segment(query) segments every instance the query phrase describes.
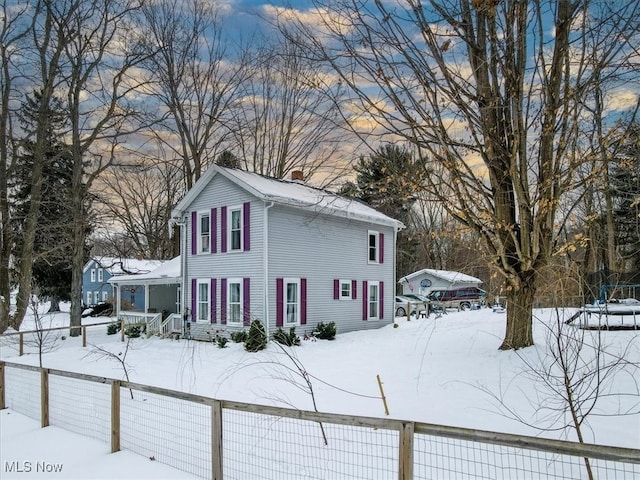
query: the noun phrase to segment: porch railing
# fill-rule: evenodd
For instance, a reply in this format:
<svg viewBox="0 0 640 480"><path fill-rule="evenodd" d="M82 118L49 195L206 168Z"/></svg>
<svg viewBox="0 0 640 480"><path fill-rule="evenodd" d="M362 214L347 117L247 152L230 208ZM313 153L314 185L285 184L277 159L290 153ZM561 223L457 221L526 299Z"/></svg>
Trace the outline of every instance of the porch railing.
<svg viewBox="0 0 640 480"><path fill-rule="evenodd" d="M161 324L161 335L165 336L176 333L183 334L183 322L181 316L178 314L170 314Z"/></svg>
<svg viewBox="0 0 640 480"><path fill-rule="evenodd" d="M146 333L147 337L155 335L160 335L165 336L176 333L183 334L183 322L180 314L172 314L164 319L162 313L147 313L123 311L119 313L119 321L124 322L125 327L129 325L139 325L144 324L146 327Z"/></svg>

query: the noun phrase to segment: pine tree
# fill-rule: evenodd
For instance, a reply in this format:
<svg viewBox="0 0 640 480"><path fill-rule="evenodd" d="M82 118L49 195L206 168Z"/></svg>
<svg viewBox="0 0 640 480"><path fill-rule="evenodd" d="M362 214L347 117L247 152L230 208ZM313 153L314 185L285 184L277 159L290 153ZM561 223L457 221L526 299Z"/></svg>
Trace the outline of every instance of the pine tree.
<svg viewBox="0 0 640 480"><path fill-rule="evenodd" d="M397 274L401 276L413 272L417 267L417 252L419 243L413 228L411 228L412 208L417 199L415 193L420 190L425 173L424 167L414 157L409 151L394 144L388 144L381 147L373 154L367 157L361 155L354 169L357 174L355 182L347 182L339 192L343 195L357 198L388 216L404 223L407 228L400 231L397 240Z"/></svg>
<svg viewBox="0 0 640 480"><path fill-rule="evenodd" d="M635 124L629 128L623 138L619 140L621 144L611 166L610 181L611 196L613 200L613 213L616 227L618 251L625 263L627 271L632 270L637 274L640 270L640 124Z"/></svg>
<svg viewBox="0 0 640 480"><path fill-rule="evenodd" d="M55 98L48 109L48 123L46 131L45 160L42 172L42 198L38 215L38 223L35 236L33 264L33 282L40 296L51 300L51 311L59 310L59 301L70 301L71 270L70 212L71 180L73 164L68 145L64 144L66 114L63 102ZM33 140L36 119L41 106L42 96L37 90L32 95L27 97L21 108L19 119L25 135L21 143L21 155L17 158L15 175L12 181L12 214L16 243L14 247L14 255L19 263L22 244L20 240L24 221L30 205L31 179L35 144Z"/></svg>

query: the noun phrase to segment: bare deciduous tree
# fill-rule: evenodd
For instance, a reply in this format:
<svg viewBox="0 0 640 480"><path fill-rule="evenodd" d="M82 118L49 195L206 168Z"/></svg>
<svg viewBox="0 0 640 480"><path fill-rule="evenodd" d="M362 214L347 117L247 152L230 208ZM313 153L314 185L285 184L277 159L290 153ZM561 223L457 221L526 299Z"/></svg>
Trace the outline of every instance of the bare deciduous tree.
<svg viewBox="0 0 640 480"><path fill-rule="evenodd" d="M236 110L237 115L234 120L233 137L244 169L276 178L285 178L294 170L301 170L308 179L314 175L326 185L344 176L347 162L338 155L346 134L344 123L339 110L329 98L337 99L340 94L339 88L334 87L331 97L325 96L322 67L306 58L294 42L283 40L277 42L265 40L250 65L251 74L246 83L246 93L242 101L242 108Z"/></svg>
<svg viewBox="0 0 640 480"><path fill-rule="evenodd" d="M400 139L416 146L428 160L428 180L424 187L443 204L451 215L480 235L497 271L505 278L508 304L506 330L500 349L516 349L532 345L532 306L541 275L555 249L557 209L562 196L573 184L576 163L572 154L583 117L591 114L585 107L585 93L601 82L607 82L612 72L634 72L632 58L640 11L638 2L586 0L525 1L521 0L469 0L423 1L409 0L392 5L379 1L341 0L337 2L313 1L315 19L322 27L305 22L309 14L294 22L290 10L279 18L282 32L291 40L303 43L306 56L328 65L355 97L350 105L377 126L379 135Z"/></svg>
<svg viewBox="0 0 640 480"><path fill-rule="evenodd" d="M222 35L222 22L218 15L218 4L203 0L191 0L180 2L169 0L160 0L148 3L143 7L144 19L142 30L143 42L150 57L146 65L154 85L148 92L161 106L159 123L154 127L152 133L183 165L183 177L189 190L222 149L228 132L226 123L231 118L229 112L237 101L248 71L241 51L234 59Z"/></svg>
<svg viewBox="0 0 640 480"><path fill-rule="evenodd" d="M100 193L101 202L106 211L102 216L111 219L109 223L117 225L116 229L122 229L124 235L134 246L134 251L127 252L127 256L140 255L146 258L162 259L171 258L173 254L173 242L168 227L171 211L183 193L181 178L182 166L158 161L155 165L114 166L100 181L104 186Z"/></svg>
<svg viewBox="0 0 640 480"><path fill-rule="evenodd" d="M11 106L17 94L17 88L14 81L21 73L14 62L22 56L20 45L23 39L29 32L29 22L27 18L29 10L29 6L25 4L17 6L11 2L5 0L1 2L0 37L0 60L1 64L0 73L0 332L5 331L9 323L11 282L9 270L12 245L12 229L10 221L8 195L8 180L12 173L14 160L16 156L16 145L14 141L13 130L12 111Z"/></svg>

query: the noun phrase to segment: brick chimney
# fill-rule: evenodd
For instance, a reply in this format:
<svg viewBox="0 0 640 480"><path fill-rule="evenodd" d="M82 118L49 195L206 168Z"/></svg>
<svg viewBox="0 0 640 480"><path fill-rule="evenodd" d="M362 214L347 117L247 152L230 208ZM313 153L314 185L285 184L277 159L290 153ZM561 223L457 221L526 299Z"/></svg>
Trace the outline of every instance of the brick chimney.
<svg viewBox="0 0 640 480"><path fill-rule="evenodd" d="M291 173L291 180L293 181L304 182L304 176L302 171L300 170L293 170Z"/></svg>

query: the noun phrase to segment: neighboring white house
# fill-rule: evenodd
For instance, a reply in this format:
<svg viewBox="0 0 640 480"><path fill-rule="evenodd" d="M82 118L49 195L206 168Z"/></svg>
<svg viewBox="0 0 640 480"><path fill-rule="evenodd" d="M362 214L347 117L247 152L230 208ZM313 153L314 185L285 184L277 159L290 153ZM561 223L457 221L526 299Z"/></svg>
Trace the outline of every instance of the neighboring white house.
<svg viewBox="0 0 640 480"><path fill-rule="evenodd" d="M426 295L433 290L444 289L451 289L463 287L478 287L482 282L480 279L460 272L429 269L423 269L401 278L398 283L402 284L402 294L412 293Z"/></svg>
<svg viewBox="0 0 640 480"><path fill-rule="evenodd" d="M378 327L394 322L394 308L396 239L401 223L358 201L306 185L300 180L291 181L274 179L243 171L215 165L209 168L173 211L173 221L181 226L182 285L183 307L194 338L211 338L217 330L229 331L246 329L253 318L264 322L268 335L280 326L287 330L294 326L299 334L312 332L319 322L336 322L338 333Z"/></svg>

